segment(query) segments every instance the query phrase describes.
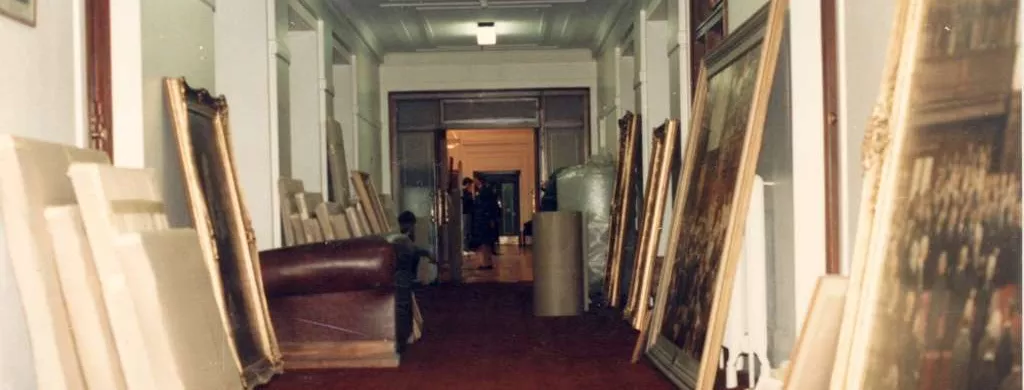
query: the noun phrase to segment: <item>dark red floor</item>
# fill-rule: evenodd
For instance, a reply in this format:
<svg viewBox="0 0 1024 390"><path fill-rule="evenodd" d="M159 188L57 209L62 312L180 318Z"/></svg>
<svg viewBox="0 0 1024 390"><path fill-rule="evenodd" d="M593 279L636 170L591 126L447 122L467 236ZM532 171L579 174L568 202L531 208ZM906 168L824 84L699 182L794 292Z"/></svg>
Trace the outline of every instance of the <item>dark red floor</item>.
<svg viewBox="0 0 1024 390"><path fill-rule="evenodd" d="M425 321L424 338L409 347L398 369L356 369L316 372L288 372L267 385L266 390L310 389L317 390L346 389L384 389L391 390L414 389L544 389L637 389L652 390L673 388L655 369L644 363L630 364L629 359L637 334L625 322L612 316L591 314L568 318L537 318L532 315L532 287L528 284L471 284L462 286L431 287L417 293Z"/></svg>

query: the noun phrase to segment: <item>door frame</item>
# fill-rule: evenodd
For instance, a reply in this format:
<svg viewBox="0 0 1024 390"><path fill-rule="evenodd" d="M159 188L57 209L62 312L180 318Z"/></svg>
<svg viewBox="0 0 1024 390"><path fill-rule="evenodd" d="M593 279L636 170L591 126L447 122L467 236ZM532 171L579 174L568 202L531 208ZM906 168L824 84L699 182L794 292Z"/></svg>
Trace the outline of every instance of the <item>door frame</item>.
<svg viewBox="0 0 1024 390"><path fill-rule="evenodd" d="M537 123L512 124L498 121L494 122L480 121L463 128L477 130L503 130L511 128L534 128L536 184L535 185L534 204L539 205L541 183L548 178L543 175L548 164L544 149L545 123L544 97L565 96L580 96L582 100L582 130L581 155L586 157L590 148L592 123L590 101L592 92L589 87L569 87L565 88L552 88L473 90L394 91L388 93L388 114L389 118L388 135L389 162L391 169L391 192L397 205L400 203L400 180L397 147L399 102L412 100L427 101L435 100L439 107L446 100L477 101L499 99L538 98L537 115ZM438 131L457 130L464 127L456 125L446 125L440 116L437 123L419 128L402 130L402 132Z"/></svg>
<svg viewBox="0 0 1024 390"><path fill-rule="evenodd" d="M114 141L112 131L112 104L111 41L110 0L85 0L85 27L87 102L87 144L89 148L104 151L113 162Z"/></svg>
<svg viewBox="0 0 1024 390"><path fill-rule="evenodd" d="M824 153L825 181L825 208L826 274L841 274L841 247L840 238L842 222L841 217L842 188L840 173L840 148L838 86L836 0L821 0L820 5L821 18L823 89L824 135Z"/></svg>

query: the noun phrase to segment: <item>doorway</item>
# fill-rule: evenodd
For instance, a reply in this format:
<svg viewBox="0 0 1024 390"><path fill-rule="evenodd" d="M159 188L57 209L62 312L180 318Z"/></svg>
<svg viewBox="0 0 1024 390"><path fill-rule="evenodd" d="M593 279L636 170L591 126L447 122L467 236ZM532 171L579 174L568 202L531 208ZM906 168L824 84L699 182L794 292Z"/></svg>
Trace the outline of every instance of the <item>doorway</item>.
<svg viewBox="0 0 1024 390"><path fill-rule="evenodd" d="M584 88L469 91L391 92L388 101L392 177L391 190L399 209L409 211L429 222L423 245L437 251L440 260L462 252L454 243L461 243L461 229L455 228L460 217L449 212L453 201L461 197L460 182L474 171L497 171L520 170L519 220L520 226L531 218L534 206L539 200L539 181L558 169L583 163L588 149L591 117L588 89ZM480 158L466 158L464 145L472 145L477 137L488 139L483 143L508 144L511 139L500 135L510 130L518 130L525 141L516 147L501 147L502 153L529 152L523 166L492 165L512 161L513 156L505 154L466 152ZM471 166L476 161L491 165Z"/></svg>
<svg viewBox="0 0 1024 390"><path fill-rule="evenodd" d="M464 178L471 177L475 173L484 174L488 182L498 184L503 213L500 234L502 243L517 243L518 235L522 226L532 218L539 189L537 169L540 163L536 147L536 129L526 128L486 129L448 130L445 135L447 145L446 152L452 163L454 172ZM516 238L510 240L510 235Z"/></svg>
<svg viewBox="0 0 1024 390"><path fill-rule="evenodd" d="M518 169L514 171L478 171L473 174L478 174L483 181L494 186L497 190L500 214L499 233L499 240L504 241L512 237L516 237L511 241L515 241L519 237L520 229L520 183L521 173Z"/></svg>

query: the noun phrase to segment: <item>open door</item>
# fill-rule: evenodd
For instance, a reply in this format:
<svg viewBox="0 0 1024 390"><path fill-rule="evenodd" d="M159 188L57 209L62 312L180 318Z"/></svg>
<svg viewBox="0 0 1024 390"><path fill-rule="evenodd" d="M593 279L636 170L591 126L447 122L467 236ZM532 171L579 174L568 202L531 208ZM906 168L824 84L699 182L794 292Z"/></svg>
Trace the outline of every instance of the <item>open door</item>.
<svg viewBox="0 0 1024 390"><path fill-rule="evenodd" d="M398 162L398 212L409 211L416 215L418 221L417 244L433 251L441 262L451 264L452 256L461 256L461 250L453 250L455 243L461 243L461 228L460 211L456 203L460 198L457 178L452 179L453 169L449 160L444 130L420 131L397 133L397 151L402 157Z"/></svg>
<svg viewBox="0 0 1024 390"><path fill-rule="evenodd" d="M459 215L452 212L459 212L455 207L455 202L459 198L452 197L453 189L458 189L457 180L452 178L453 168L448 153L448 147L445 130L433 132L434 138L433 143L436 149L435 176L437 180L435 191L435 216L432 221L433 227L436 233L436 240L434 244L435 252L439 261L451 264L452 246L453 241L459 239L454 234L452 227L460 222Z"/></svg>

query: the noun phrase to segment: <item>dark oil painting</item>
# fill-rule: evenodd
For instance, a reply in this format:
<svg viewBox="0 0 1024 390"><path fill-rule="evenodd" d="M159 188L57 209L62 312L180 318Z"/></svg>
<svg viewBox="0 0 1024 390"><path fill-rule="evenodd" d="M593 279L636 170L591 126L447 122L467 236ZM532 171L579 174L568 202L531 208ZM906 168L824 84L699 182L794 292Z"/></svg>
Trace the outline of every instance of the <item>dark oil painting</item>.
<svg viewBox="0 0 1024 390"><path fill-rule="evenodd" d="M680 236L672 238L679 247L673 266L661 334L680 348L682 353L699 363L704 352L705 339L709 336L710 311L715 300L714 294L715 284L721 269L732 204L738 185L738 176L754 93L761 50L759 42L716 73L710 76L705 104L702 114L700 136L696 138L697 146L694 150L693 165L683 211L683 221Z"/></svg>

